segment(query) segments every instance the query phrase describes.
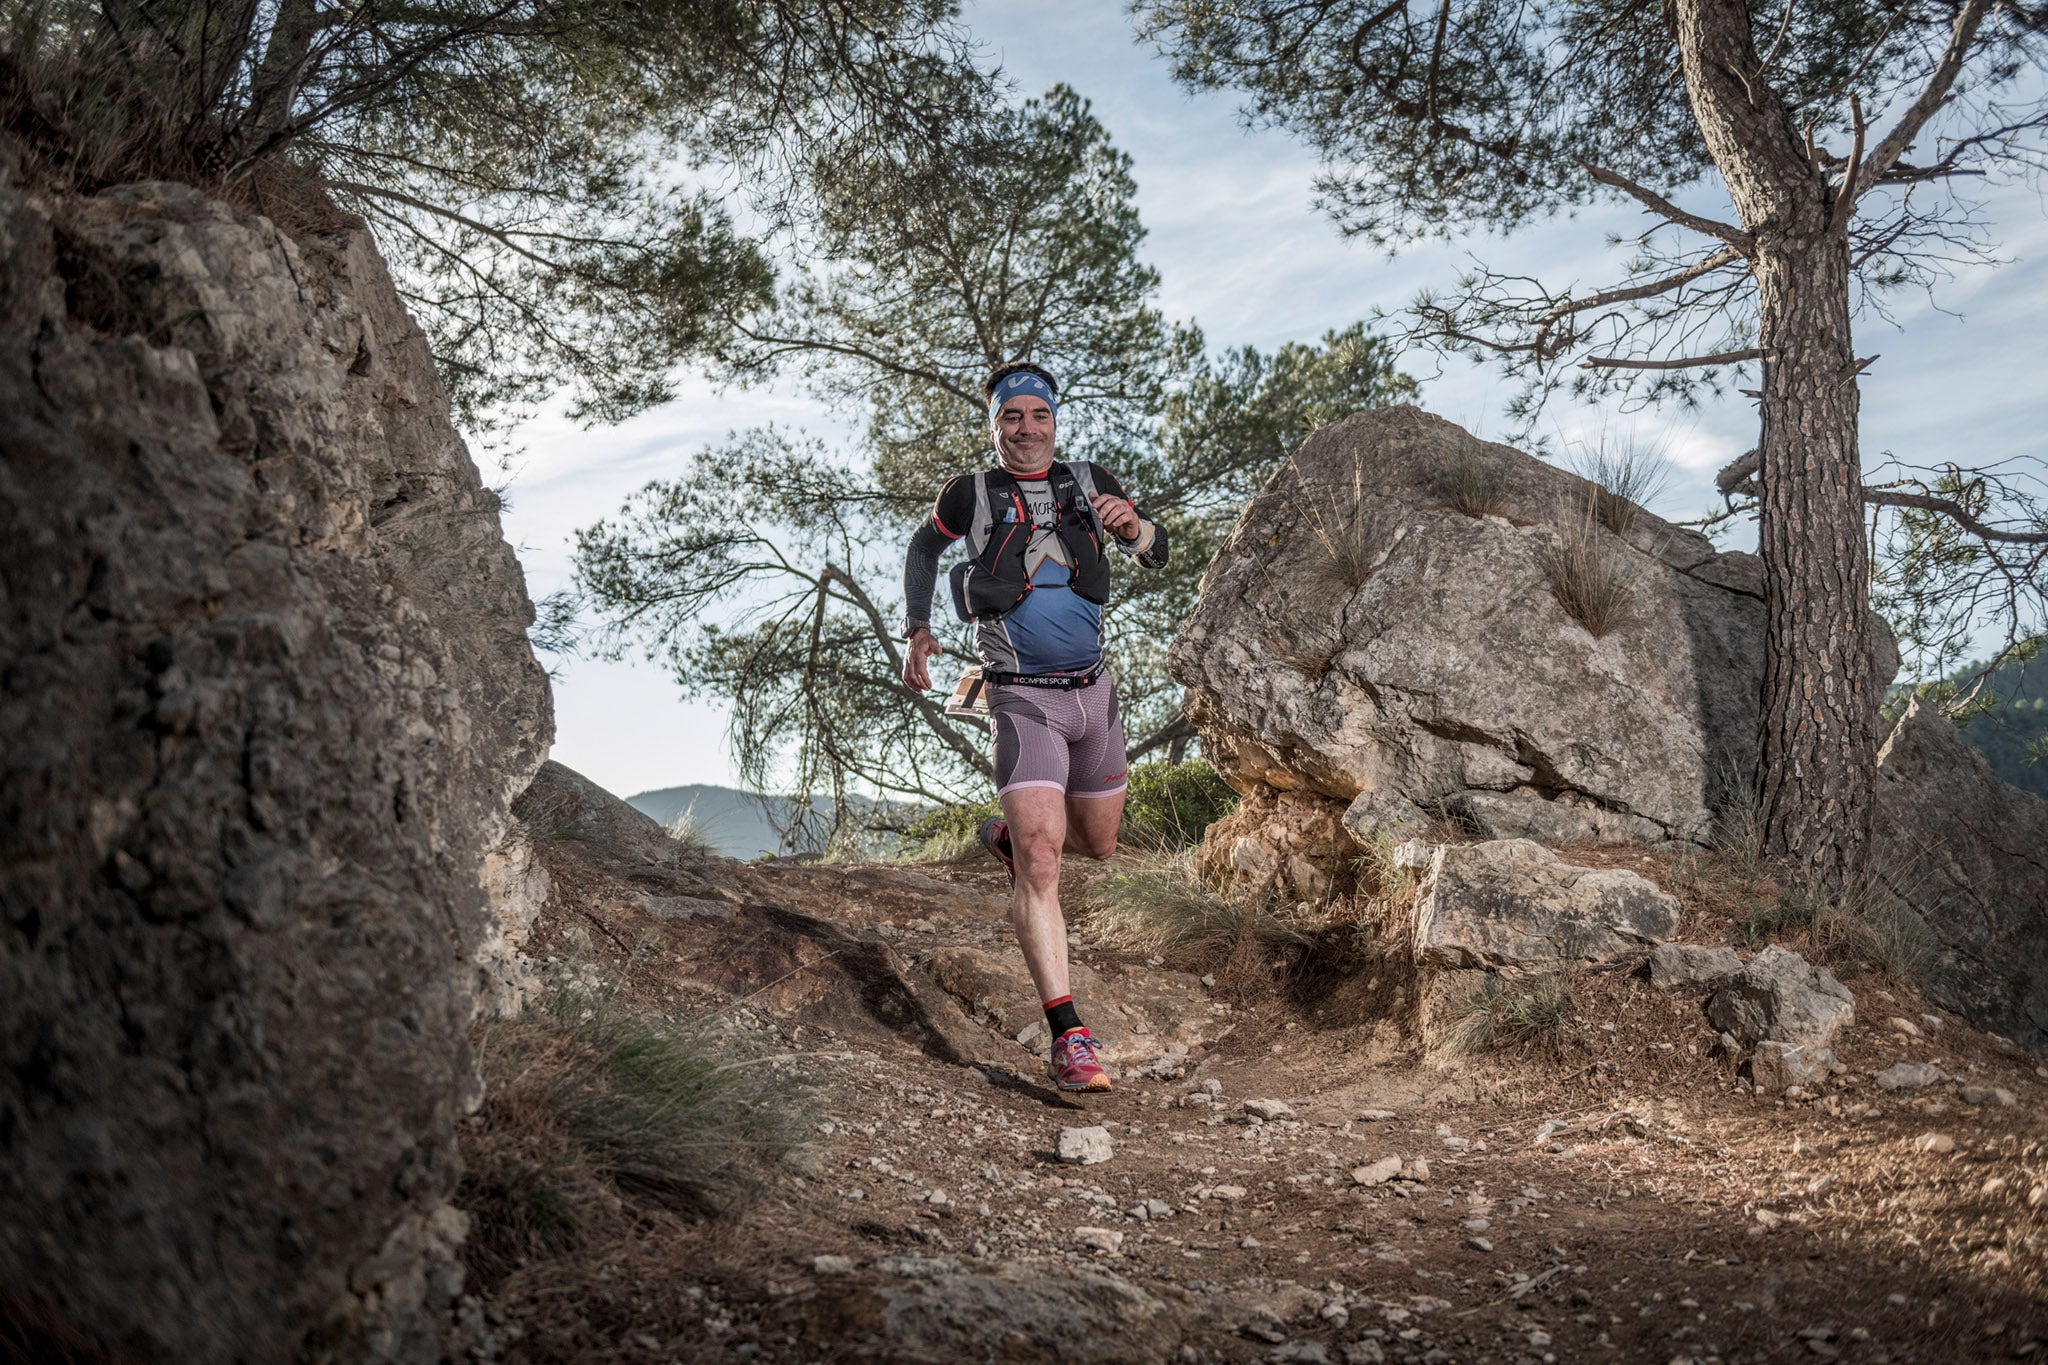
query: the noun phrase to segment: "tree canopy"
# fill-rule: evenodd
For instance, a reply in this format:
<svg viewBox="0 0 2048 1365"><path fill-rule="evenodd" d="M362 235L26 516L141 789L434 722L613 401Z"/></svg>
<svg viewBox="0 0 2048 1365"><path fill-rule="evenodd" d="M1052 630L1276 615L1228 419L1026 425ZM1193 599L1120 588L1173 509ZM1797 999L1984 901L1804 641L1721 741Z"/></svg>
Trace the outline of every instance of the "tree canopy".
<svg viewBox="0 0 2048 1365"><path fill-rule="evenodd" d="M0 0L7 121L43 155L46 171L84 185L147 175L189 179L284 214L314 175L336 201L370 221L470 427L559 395L579 418L613 421L667 398L679 363L709 354L733 317L772 299L774 275L762 242L804 211L815 162L878 142L936 158L929 148L972 138L993 87L958 27L950 0L429 0ZM297 172L286 195L263 193L280 171Z"/></svg>

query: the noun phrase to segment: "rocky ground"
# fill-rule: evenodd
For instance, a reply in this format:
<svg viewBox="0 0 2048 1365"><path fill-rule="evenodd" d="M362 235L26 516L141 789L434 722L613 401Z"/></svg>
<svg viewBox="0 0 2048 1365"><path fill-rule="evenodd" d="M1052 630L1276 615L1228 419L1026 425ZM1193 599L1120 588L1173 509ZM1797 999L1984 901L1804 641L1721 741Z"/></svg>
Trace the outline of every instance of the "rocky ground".
<svg viewBox="0 0 2048 1365"><path fill-rule="evenodd" d="M1843 1070L1806 1102L1756 1097L1717 1050L1698 989L1658 992L1637 969L1581 977L1566 1021L1520 1046L1474 1058L1431 1057L1397 1017L1404 996L1387 961L1353 952L1275 967L1264 959L1147 960L1097 943L1077 913L1078 1001L1123 1065L1116 1093L1081 1100L1051 1091L1029 1046L1034 1009L1007 931L1001 875L990 866L624 866L587 841L542 840L555 891L526 948L544 970L615 988L622 1006L728 1024L735 1050L800 1090L810 1139L798 1162L722 1217L695 1217L625 1201L611 1233L553 1254L473 1268L472 1352L509 1361L1479 1361L2001 1360L2034 1356L2048 1334L2042 1291L2048 1220L2048 1068L1880 978L1856 977L1857 1022L1834 1040ZM1711 921L1680 925L1683 937L1723 943ZM1086 873L1073 872L1067 897L1087 903Z"/></svg>

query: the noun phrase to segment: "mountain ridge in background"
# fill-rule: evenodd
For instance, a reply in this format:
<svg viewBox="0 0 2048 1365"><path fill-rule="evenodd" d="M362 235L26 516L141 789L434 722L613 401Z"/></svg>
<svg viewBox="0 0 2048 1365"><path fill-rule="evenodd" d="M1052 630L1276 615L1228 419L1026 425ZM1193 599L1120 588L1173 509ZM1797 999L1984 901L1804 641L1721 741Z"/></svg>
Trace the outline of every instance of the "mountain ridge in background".
<svg viewBox="0 0 2048 1365"><path fill-rule="evenodd" d="M1986 687L2000 698L2002 704L1971 719L1960 731L1967 743L1984 754L1999 777L2007 783L2048 800L2048 763L2038 759L2030 748L2048 741L2048 664L2030 665L2012 660L1992 672ZM1957 674L1957 682L1966 681L1973 669Z"/></svg>
<svg viewBox="0 0 2048 1365"><path fill-rule="evenodd" d="M627 803L667 827L688 812L694 825L701 830L720 854L744 860L784 851L778 821L786 826L792 803L787 798L762 796L731 788L707 784L691 784L645 791L625 798ZM816 802L819 813L829 815L829 802Z"/></svg>

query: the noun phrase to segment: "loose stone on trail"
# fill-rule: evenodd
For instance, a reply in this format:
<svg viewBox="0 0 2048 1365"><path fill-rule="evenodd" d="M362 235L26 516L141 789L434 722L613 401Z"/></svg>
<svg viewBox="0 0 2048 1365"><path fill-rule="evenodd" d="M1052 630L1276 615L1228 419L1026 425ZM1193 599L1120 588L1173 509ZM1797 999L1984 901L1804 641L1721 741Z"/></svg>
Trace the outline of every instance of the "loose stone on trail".
<svg viewBox="0 0 2048 1365"><path fill-rule="evenodd" d="M1112 1140L1106 1128L1099 1126L1063 1128L1057 1136L1056 1151L1059 1160L1068 1164L1091 1165L1110 1161L1112 1153Z"/></svg>

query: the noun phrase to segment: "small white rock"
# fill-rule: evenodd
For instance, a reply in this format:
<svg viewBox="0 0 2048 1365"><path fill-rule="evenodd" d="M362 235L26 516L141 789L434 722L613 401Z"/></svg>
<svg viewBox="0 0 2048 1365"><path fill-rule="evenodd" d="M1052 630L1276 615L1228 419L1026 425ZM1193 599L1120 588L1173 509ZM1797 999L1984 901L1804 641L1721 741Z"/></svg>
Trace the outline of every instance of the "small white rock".
<svg viewBox="0 0 2048 1365"><path fill-rule="evenodd" d="M1244 1100L1244 1109L1249 1113L1263 1120L1271 1121L1281 1119L1294 1118L1294 1112L1288 1104L1281 1100L1266 1098Z"/></svg>
<svg viewBox="0 0 2048 1365"><path fill-rule="evenodd" d="M1056 1148L1058 1159L1064 1163L1084 1165L1099 1164L1110 1160L1112 1152L1112 1141L1106 1128L1099 1126L1064 1128L1058 1134Z"/></svg>
<svg viewBox="0 0 2048 1365"><path fill-rule="evenodd" d="M1361 1110L1357 1116L1359 1120L1369 1122L1378 1122L1394 1120L1397 1116L1395 1111L1375 1108Z"/></svg>
<svg viewBox="0 0 2048 1365"><path fill-rule="evenodd" d="M1355 1183L1362 1186L1370 1186L1383 1184L1399 1175L1402 1168L1402 1159L1397 1156L1388 1156L1377 1161L1354 1168L1351 1174Z"/></svg>
<svg viewBox="0 0 2048 1365"><path fill-rule="evenodd" d="M855 1266L853 1258L844 1255L824 1254L812 1257L812 1266L815 1273L836 1275L853 1273Z"/></svg>
<svg viewBox="0 0 2048 1365"><path fill-rule="evenodd" d="M1885 1090L1916 1089L1937 1083L1945 1078L1940 1068L1928 1063L1899 1062L1875 1074L1872 1079L1878 1087Z"/></svg>
<svg viewBox="0 0 2048 1365"><path fill-rule="evenodd" d="M1084 1246L1107 1253L1116 1253L1120 1250L1125 1235L1121 1231L1099 1227L1082 1226L1075 1229L1075 1240Z"/></svg>
<svg viewBox="0 0 2048 1365"><path fill-rule="evenodd" d="M1931 1132L1922 1135L1912 1141L1912 1149L1917 1152L1939 1155L1947 1155L1954 1151L1956 1145L1953 1138L1947 1134Z"/></svg>

